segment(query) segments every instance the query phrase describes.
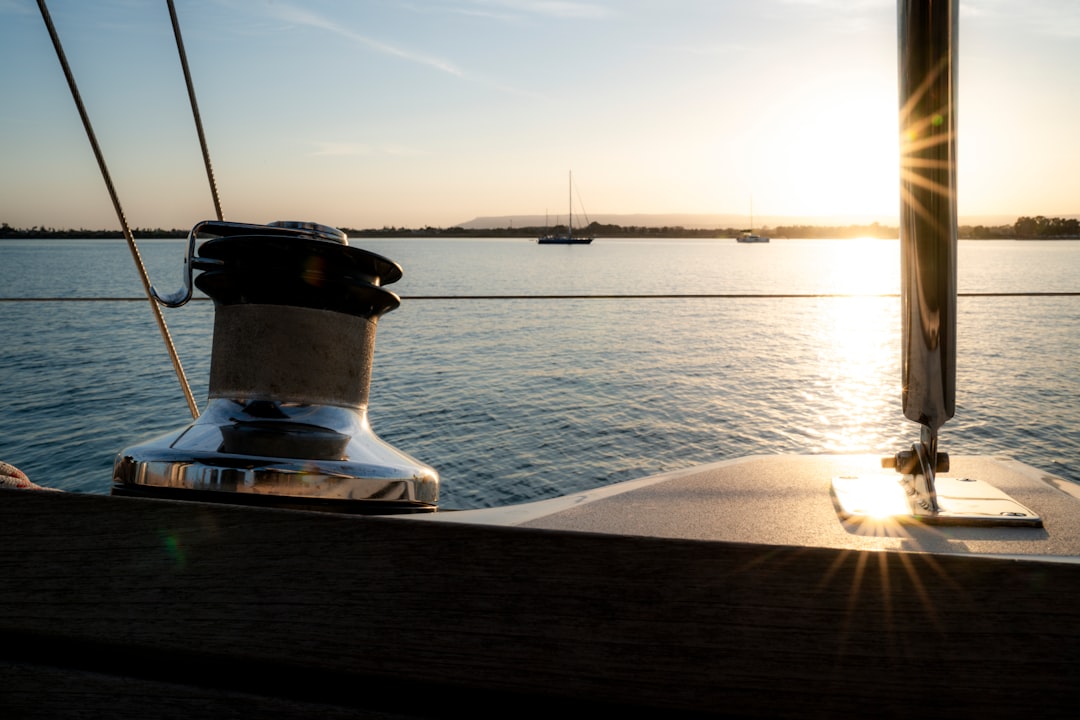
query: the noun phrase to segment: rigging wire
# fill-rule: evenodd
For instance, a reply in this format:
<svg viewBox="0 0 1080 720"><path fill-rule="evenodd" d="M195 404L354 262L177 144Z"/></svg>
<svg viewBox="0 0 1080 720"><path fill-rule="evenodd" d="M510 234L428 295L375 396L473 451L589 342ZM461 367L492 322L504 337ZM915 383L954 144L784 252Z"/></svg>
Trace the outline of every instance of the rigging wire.
<svg viewBox="0 0 1080 720"><path fill-rule="evenodd" d="M174 0L167 0L172 25L194 119L218 222L224 220L222 209L203 127L185 51L175 8Z"/></svg>
<svg viewBox="0 0 1080 720"><path fill-rule="evenodd" d="M576 191L581 209L586 222L586 227L588 227L591 223L584 206L579 187L575 185L574 190Z"/></svg>
<svg viewBox="0 0 1080 720"><path fill-rule="evenodd" d="M58 35L44 0L38 0L38 6L48 31L97 162L137 270L146 295L165 344L171 361L193 418L198 418L199 411L160 308L153 297L149 278L121 205L91 123L64 52Z"/></svg>

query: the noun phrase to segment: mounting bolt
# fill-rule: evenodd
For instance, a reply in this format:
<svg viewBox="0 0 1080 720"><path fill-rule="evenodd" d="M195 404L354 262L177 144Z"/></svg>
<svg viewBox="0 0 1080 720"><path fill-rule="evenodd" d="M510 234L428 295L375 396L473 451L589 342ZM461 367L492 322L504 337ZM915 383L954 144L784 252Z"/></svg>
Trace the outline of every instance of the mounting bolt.
<svg viewBox="0 0 1080 720"><path fill-rule="evenodd" d="M917 464L917 454L912 450L897 452L893 458L886 457L881 459L881 464L883 468L895 468L898 473L905 474L913 474Z"/></svg>
<svg viewBox="0 0 1080 720"><path fill-rule="evenodd" d="M914 474L918 469L918 456L914 449L910 450L897 452L894 457L886 457L881 459L881 466L884 468L895 468L900 474ZM947 453L943 452L937 452L934 472L948 472L950 465L949 457Z"/></svg>

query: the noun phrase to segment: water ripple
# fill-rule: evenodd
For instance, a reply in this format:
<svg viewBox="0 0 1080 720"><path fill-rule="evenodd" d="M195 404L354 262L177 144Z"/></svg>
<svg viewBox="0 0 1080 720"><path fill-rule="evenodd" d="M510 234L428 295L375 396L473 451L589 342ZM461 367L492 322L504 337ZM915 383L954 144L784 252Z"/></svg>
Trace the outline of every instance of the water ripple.
<svg viewBox="0 0 1080 720"><path fill-rule="evenodd" d="M482 507L545 498L714 460L761 453L895 453L919 436L900 411L899 299L888 297L406 301L379 322L371 391L370 419L376 434L441 472L443 507ZM187 424L187 409L148 308L139 303L25 303L2 304L0 372L0 456L40 482L75 491L107 493L113 456L122 447ZM1007 454L1080 482L1080 298L960 298L957 414L942 430L942 446L951 453ZM723 265L706 264L709 246L662 247L666 251L630 244L629 252L643 264L628 275L626 258L610 269L615 253L588 255L595 291L628 289L627 277L642 278L632 289L671 292L674 277L691 291L718 281ZM815 247L839 263L847 246L800 245L793 261L780 242L752 273L743 248L714 250L731 269L731 288L797 291L820 286L827 274L806 272ZM197 399L206 397L213 310L209 303L195 303L166 315ZM567 285L550 285L548 274L536 274L535 245L507 249L484 291L546 292L589 287L566 255ZM417 292L477 290L479 279L447 273L448 252L402 259ZM1065 266L1047 281L1053 286L1077 288L1076 248L1067 256L1056 246L1050 250ZM1015 283L998 268L984 265L964 283ZM457 272L496 262L481 253L466 252ZM76 252L72 274L95 258L94 247ZM853 255L876 263L884 245L872 245ZM424 268L441 262L442 274L428 284ZM391 257L431 248L405 243ZM998 262L1009 248L995 245L986 251ZM766 261L779 263L774 274L765 277ZM650 256L668 263L644 265Z"/></svg>

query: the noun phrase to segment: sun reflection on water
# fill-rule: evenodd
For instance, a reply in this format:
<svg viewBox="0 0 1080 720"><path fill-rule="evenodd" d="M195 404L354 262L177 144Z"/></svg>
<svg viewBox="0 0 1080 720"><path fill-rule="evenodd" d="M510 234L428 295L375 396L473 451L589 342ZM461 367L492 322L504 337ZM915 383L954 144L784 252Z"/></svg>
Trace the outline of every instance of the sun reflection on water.
<svg viewBox="0 0 1080 720"><path fill-rule="evenodd" d="M821 304L813 339L817 349L819 387L813 389L824 405L818 430L821 451L831 453L855 453L878 452L892 444L899 415L899 301L896 295L896 244L870 239L840 244L827 266L835 278L829 286L844 288L846 296L824 299Z"/></svg>

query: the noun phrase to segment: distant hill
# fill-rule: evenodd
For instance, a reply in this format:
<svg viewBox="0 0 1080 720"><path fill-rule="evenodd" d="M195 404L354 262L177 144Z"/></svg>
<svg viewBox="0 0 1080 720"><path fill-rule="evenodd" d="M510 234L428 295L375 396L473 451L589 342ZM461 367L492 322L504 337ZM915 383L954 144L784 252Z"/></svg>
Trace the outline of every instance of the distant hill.
<svg viewBox="0 0 1080 720"><path fill-rule="evenodd" d="M575 213L573 225L582 227L590 222L627 227L682 227L692 229L708 229L722 227L741 227L749 222L749 218L744 215L704 214L589 214L587 218ZM552 226L566 223L566 215L545 215L482 216L456 225L465 229L488 229L518 227L539 227Z"/></svg>
<svg viewBox="0 0 1080 720"><path fill-rule="evenodd" d="M732 214L647 213L631 214L589 214L586 218L575 213L575 227L583 227L589 222L626 227L681 227L689 229L745 228L749 222L748 215ZM756 229L783 226L839 226L879 224L894 227L900 223L897 216L856 215L836 216L784 216L766 215L754 218ZM481 216L452 226L466 229L490 229L552 226L566 223L566 215L530 215ZM975 215L958 217L958 225L1011 226L1017 221L1017 215ZM1077 215L1063 215L1064 218L1077 218Z"/></svg>

